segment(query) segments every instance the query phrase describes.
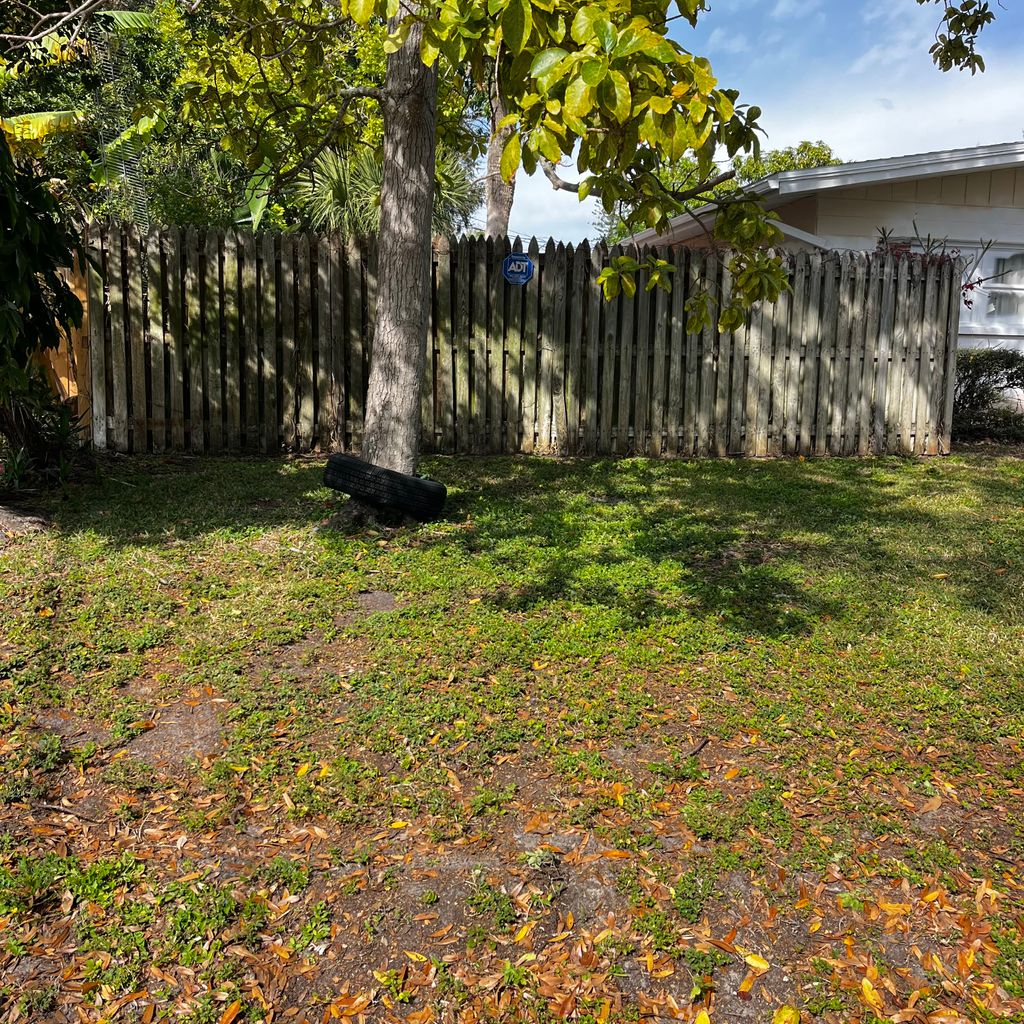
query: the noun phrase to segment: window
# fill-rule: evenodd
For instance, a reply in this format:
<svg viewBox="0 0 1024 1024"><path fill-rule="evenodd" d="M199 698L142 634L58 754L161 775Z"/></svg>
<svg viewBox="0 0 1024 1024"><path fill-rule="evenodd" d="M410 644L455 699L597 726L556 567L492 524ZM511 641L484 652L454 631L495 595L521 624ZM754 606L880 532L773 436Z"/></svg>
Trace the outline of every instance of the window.
<svg viewBox="0 0 1024 1024"><path fill-rule="evenodd" d="M985 281L983 287L986 294L985 317L989 322L1011 324L1024 322L1024 251L1009 255L995 255L994 260L993 271L990 279Z"/></svg>
<svg viewBox="0 0 1024 1024"><path fill-rule="evenodd" d="M988 250L971 274L972 279L983 281L971 295L972 307L963 309L961 317L961 334L996 339L1003 337L1024 337L1024 249L1002 247ZM969 247L963 247L963 255L968 258L973 255Z"/></svg>

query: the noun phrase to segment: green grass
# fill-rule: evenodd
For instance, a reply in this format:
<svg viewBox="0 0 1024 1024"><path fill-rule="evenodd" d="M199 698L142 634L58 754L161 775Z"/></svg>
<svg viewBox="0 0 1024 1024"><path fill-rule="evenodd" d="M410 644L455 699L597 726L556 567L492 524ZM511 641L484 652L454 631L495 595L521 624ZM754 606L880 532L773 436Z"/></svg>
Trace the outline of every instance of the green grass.
<svg viewBox="0 0 1024 1024"><path fill-rule="evenodd" d="M109 463L52 505L53 531L0 548L0 826L0 975L39 953L37 930L70 921L111 1000L134 991L151 956L168 976L160 1003L201 1020L240 998L242 1019L263 1019L243 948L307 979L278 995L278 1013L294 999L317 1021L346 980L393 1002L429 1003L407 950L446 961L460 1003L537 990L559 930L601 936L591 969L623 988L627 1016L666 989L686 1003L696 976L732 977L723 962L743 957L707 943L740 928L735 943L770 958L776 935L787 934L785 970L765 976L773 998L818 1014L868 1012L844 937L884 972L889 957L882 905L907 905L908 943L952 966L968 920L996 936L959 995L933 994L935 1003L1001 1018L992 978L1010 1002L1024 998L1020 948L1024 694L1024 461L973 458L775 463L436 459L423 467L450 487L447 518L412 528L323 536L314 531L339 497L321 487L318 462L172 459ZM203 756L159 750L167 707L197 708L221 723L223 746ZM62 801L97 823L30 812L62 823L59 837L29 827L30 808ZM363 615L355 597L373 589L395 594L397 610ZM887 1016L903 1008L913 985L892 973ZM936 887L957 911L931 922ZM1000 892L993 902L976 899L983 878ZM24 995L0 988L0 1013ZM69 993L39 988L40 1007ZM780 977L816 979L803 992ZM545 847L523 838L540 827Z"/></svg>

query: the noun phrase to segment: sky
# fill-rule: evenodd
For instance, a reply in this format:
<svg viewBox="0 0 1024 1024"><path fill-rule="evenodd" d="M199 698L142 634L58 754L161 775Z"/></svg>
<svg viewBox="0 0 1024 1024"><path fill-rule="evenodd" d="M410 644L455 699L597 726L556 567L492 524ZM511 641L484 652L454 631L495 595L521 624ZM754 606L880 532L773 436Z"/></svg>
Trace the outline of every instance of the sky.
<svg viewBox="0 0 1024 1024"><path fill-rule="evenodd" d="M1024 4L1019 0L992 0L997 20L981 36L986 73L939 72L928 56L941 8L910 0L712 0L695 30L683 21L673 34L684 47L709 58L721 86L741 90L740 102L761 106L764 148L784 148L805 139L826 141L842 160L864 160L1024 139ZM574 241L594 235L594 201L579 203L574 195L554 191L540 172L532 178L520 173L510 224L513 233Z"/></svg>

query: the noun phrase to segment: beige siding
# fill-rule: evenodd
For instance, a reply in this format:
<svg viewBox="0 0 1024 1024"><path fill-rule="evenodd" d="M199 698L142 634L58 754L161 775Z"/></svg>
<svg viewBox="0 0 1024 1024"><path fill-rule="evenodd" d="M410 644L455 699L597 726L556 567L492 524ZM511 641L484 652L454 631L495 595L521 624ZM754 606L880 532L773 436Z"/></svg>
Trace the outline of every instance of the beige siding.
<svg viewBox="0 0 1024 1024"><path fill-rule="evenodd" d="M1024 243L1024 170L984 172L900 182L863 189L843 189L819 194L816 228L805 227L839 248L874 248L880 228L885 227L898 237L913 237L915 222L920 233L963 243L982 239L1011 244ZM786 220L785 207L780 212Z"/></svg>

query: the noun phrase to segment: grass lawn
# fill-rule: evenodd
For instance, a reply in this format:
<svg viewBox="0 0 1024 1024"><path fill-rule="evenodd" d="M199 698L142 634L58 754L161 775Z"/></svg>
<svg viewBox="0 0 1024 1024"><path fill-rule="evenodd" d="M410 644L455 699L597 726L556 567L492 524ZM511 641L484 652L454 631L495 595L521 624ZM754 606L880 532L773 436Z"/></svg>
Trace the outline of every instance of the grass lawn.
<svg viewBox="0 0 1024 1024"><path fill-rule="evenodd" d="M315 531L337 496L321 487L321 461L114 460L52 507L53 529L0 547L0 1020L256 1022L709 1021L954 1024L1024 1018L1024 460L967 457L925 461L718 462L430 460L424 468L450 487L448 519L414 528L329 537Z"/></svg>

